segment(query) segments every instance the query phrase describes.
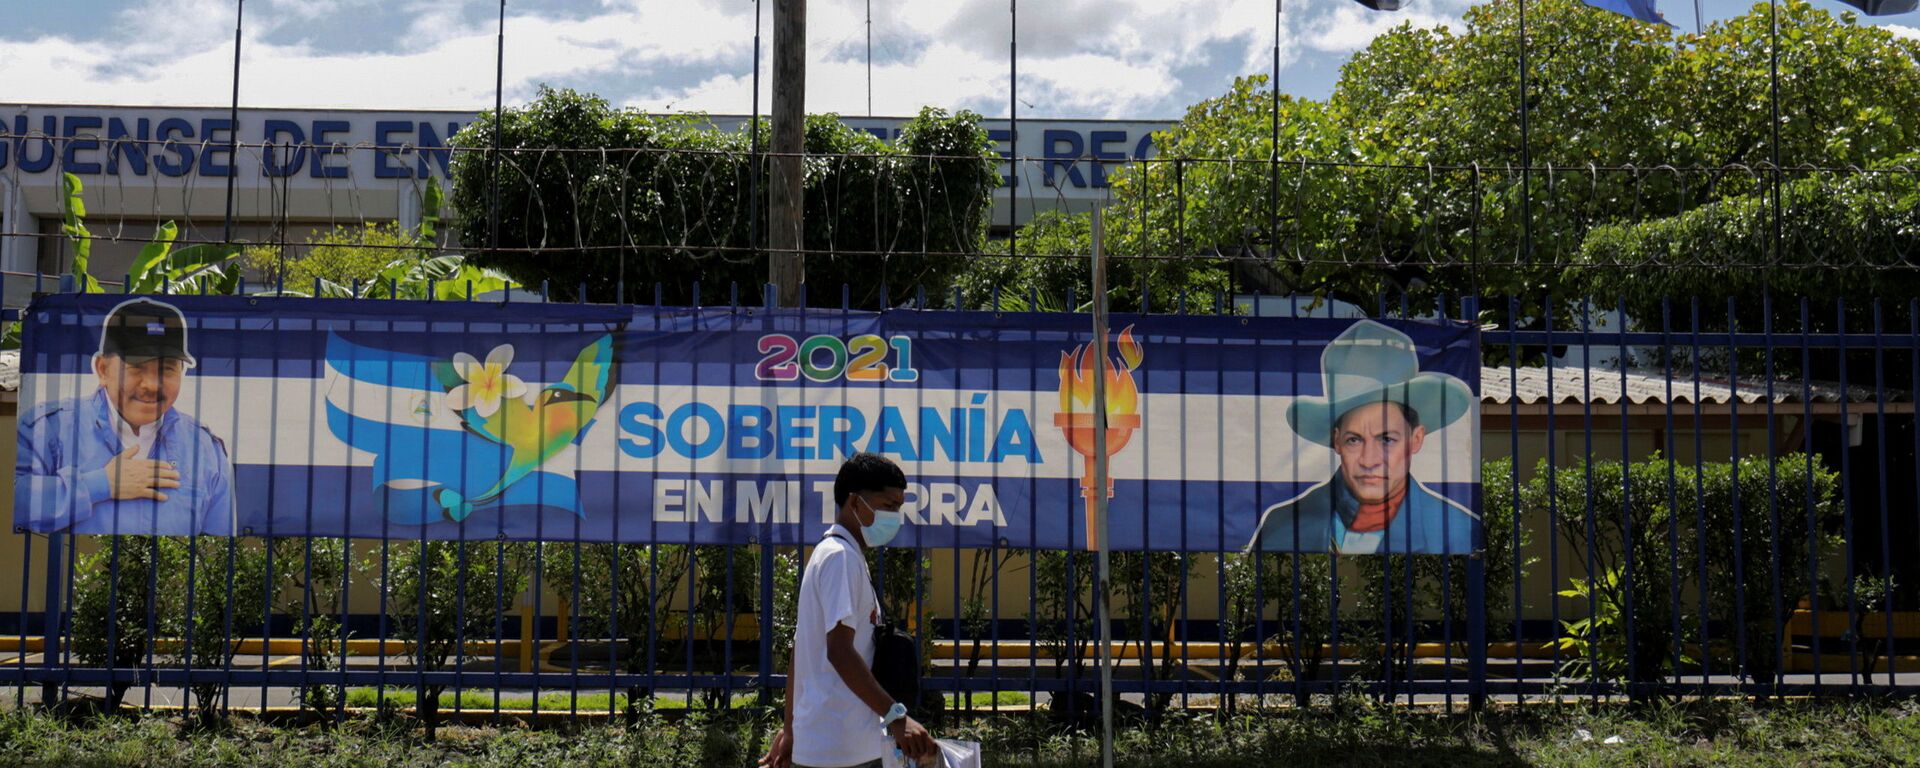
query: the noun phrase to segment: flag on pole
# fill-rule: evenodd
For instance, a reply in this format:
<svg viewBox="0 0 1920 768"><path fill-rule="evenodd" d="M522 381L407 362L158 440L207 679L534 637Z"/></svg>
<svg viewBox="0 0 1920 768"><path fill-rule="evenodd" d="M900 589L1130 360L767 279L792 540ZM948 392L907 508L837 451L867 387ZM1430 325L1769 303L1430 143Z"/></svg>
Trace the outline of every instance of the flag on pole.
<svg viewBox="0 0 1920 768"><path fill-rule="evenodd" d="M1920 7L1920 0L1840 0L1860 10L1868 16L1886 16L1913 12Z"/></svg>
<svg viewBox="0 0 1920 768"><path fill-rule="evenodd" d="M1587 5L1649 23L1672 26L1658 11L1655 5L1655 0L1581 0ZM1910 3L1914 0L1904 0Z"/></svg>

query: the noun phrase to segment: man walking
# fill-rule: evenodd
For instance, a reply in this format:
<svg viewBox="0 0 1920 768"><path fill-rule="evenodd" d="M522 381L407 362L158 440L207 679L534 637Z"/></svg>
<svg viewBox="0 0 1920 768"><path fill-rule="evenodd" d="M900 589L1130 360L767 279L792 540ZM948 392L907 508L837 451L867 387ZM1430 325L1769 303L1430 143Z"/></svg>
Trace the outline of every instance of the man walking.
<svg viewBox="0 0 1920 768"><path fill-rule="evenodd" d="M882 620L865 559L866 548L886 545L900 529L906 482L901 468L878 454L863 452L850 457L839 469L834 485L835 521L807 561L799 590L795 637L786 690L784 723L760 765L773 768L880 768L884 756L895 751L914 762L938 757L938 749L927 730L909 716L905 703L893 701L872 674L875 630Z"/></svg>

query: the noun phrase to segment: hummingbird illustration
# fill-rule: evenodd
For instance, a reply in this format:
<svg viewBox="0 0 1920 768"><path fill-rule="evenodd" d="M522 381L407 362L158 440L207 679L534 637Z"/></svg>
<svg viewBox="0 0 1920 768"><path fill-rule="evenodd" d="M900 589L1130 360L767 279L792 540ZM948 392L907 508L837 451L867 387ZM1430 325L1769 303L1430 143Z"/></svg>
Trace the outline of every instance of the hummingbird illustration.
<svg viewBox="0 0 1920 768"><path fill-rule="evenodd" d="M465 431L511 449L511 456L503 475L487 489L469 498L450 488L441 488L433 497L454 521L464 520L476 506L496 500L510 487L586 432L614 385L613 337L605 334L580 351L564 378L537 391L530 397L497 396L497 407L465 407L459 411ZM435 362L435 375L449 392L468 382L452 362ZM509 379L513 385L519 385L518 379ZM493 375L509 378L494 370Z"/></svg>

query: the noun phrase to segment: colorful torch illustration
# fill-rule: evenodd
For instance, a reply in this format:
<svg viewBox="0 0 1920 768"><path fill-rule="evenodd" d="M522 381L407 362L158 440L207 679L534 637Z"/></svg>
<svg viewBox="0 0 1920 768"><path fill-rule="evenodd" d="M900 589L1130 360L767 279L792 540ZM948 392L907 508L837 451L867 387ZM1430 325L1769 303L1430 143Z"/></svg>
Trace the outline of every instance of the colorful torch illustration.
<svg viewBox="0 0 1920 768"><path fill-rule="evenodd" d="M1096 354L1105 354L1106 343L1104 338L1097 344L1082 345L1063 355L1060 365L1060 409L1053 422L1063 430L1070 446L1085 459L1081 493L1085 500L1087 546L1090 551L1097 547L1095 470L1096 460L1095 427L1095 401ZM1117 344L1120 359L1107 361L1105 387L1107 423L1106 450L1109 457L1122 450L1141 423L1139 412L1139 392L1132 373L1142 363L1143 351L1132 335L1132 325L1119 333ZM1110 472L1103 490L1107 498L1113 497L1113 479Z"/></svg>

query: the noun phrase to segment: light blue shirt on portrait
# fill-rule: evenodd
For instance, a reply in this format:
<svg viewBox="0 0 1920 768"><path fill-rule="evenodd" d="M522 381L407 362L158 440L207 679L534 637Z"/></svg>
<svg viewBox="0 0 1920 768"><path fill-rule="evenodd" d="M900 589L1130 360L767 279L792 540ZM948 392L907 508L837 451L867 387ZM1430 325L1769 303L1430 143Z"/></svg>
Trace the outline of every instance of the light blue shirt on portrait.
<svg viewBox="0 0 1920 768"><path fill-rule="evenodd" d="M234 535L237 526L232 491L232 468L224 443L196 420L174 408L160 418L151 450L144 458L170 462L180 474L180 489L164 489L167 500L112 499L105 465L125 450L104 388L88 396L43 403L24 413L18 423L15 504L27 530L38 533L62 532L87 534Z"/></svg>
<svg viewBox="0 0 1920 768"><path fill-rule="evenodd" d="M1268 507L1248 548L1272 552L1332 552L1346 554L1470 554L1473 550L1473 527L1478 520L1470 511L1434 492L1412 477L1400 510L1384 530L1369 534L1349 531L1346 526L1360 505L1337 477L1313 488L1295 498Z"/></svg>

